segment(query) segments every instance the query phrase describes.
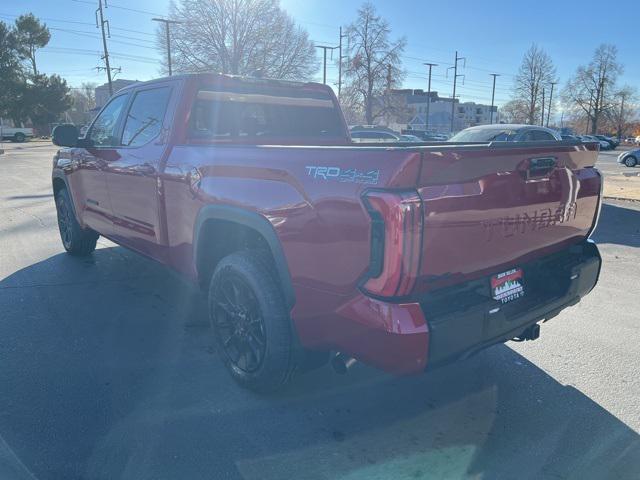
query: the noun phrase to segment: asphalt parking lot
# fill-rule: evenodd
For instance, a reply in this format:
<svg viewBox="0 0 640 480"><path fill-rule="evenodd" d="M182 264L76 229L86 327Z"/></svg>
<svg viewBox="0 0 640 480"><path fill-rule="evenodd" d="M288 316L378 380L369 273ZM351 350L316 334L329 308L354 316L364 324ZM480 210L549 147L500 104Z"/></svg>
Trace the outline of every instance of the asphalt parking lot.
<svg viewBox="0 0 640 480"><path fill-rule="evenodd" d="M54 147L44 142L6 145L0 162L0 479L341 479L494 478L533 479L637 478L640 474L640 360L638 290L640 255L640 202L606 201L596 235L604 262L599 286L583 301L542 326L539 341L495 346L468 360L422 376L395 378L358 364L347 376L337 376L327 367L297 380L288 391L262 398L237 388L215 357L200 293L163 267L101 239L98 250L88 260L66 256L59 240L49 175ZM613 175L621 168L607 154L598 161Z"/></svg>

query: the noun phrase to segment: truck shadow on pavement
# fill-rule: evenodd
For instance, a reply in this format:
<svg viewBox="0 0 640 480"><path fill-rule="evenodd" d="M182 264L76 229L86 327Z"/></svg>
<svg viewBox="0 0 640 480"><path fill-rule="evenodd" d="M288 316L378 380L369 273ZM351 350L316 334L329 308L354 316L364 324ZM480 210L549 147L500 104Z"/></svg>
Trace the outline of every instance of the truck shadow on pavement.
<svg viewBox="0 0 640 480"><path fill-rule="evenodd" d="M610 243L630 246L635 247L640 247L640 210L628 208L614 203L603 203L599 222L593 236L596 243Z"/></svg>
<svg viewBox="0 0 640 480"><path fill-rule="evenodd" d="M495 346L469 360L417 377L395 378L357 364L347 376L337 376L327 367L297 379L289 389L276 395L260 397L239 389L224 371L211 346L203 296L184 281L157 264L117 247L100 249L84 261L61 253L17 272L0 282L0 386L0 472L29 472L38 479L287 479L544 478L631 478L640 471L640 438L636 432L574 387L561 384L507 346Z"/></svg>

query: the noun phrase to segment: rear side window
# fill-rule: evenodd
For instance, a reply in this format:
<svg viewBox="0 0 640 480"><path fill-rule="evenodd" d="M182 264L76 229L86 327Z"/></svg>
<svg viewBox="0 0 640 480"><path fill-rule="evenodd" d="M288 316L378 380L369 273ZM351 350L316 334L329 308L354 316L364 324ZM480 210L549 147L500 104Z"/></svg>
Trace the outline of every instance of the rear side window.
<svg viewBox="0 0 640 480"><path fill-rule="evenodd" d="M315 138L344 136L343 123L331 98L327 92L321 91L285 88L275 88L254 85L243 87L233 91L220 89L203 89L198 92L190 117L190 136L217 141L233 141L267 143L271 140L290 138Z"/></svg>
<svg viewBox="0 0 640 480"><path fill-rule="evenodd" d="M161 87L137 92L127 115L122 136L122 145L135 147L143 145L151 141L160 133L170 94L170 87Z"/></svg>
<svg viewBox="0 0 640 480"><path fill-rule="evenodd" d="M532 132L532 139L535 141L552 141L557 139L550 133L542 130L541 130L536 130Z"/></svg>

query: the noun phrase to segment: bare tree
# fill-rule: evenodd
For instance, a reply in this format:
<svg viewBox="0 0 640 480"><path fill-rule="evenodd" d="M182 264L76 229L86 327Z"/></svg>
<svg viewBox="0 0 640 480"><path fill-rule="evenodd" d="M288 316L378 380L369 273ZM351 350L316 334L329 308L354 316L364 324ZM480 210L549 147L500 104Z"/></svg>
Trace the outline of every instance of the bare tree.
<svg viewBox="0 0 640 480"><path fill-rule="evenodd" d="M95 90L97 83L85 82L80 87L71 89L72 105L67 112L72 122L77 125L87 124L90 121L94 114L91 110L95 108Z"/></svg>
<svg viewBox="0 0 640 480"><path fill-rule="evenodd" d="M605 124L609 131L615 131L619 139L624 138L631 129L633 124L637 121L638 116L637 97L637 89L631 86L626 85L616 92L614 96L616 104L609 115Z"/></svg>
<svg viewBox="0 0 640 480"><path fill-rule="evenodd" d="M598 133L599 122L613 112L617 103L615 96L615 86L618 75L622 73L623 67L617 60L617 48L612 45L603 44L597 48L591 61L587 66L580 66L573 77L568 81L562 93L563 101L576 117L586 116L586 131L594 134Z"/></svg>
<svg viewBox="0 0 640 480"><path fill-rule="evenodd" d="M367 124L371 124L395 111L398 107L398 102L394 100L391 90L402 82L401 58L406 42L404 38L393 42L389 39L391 29L388 23L378 15L373 4L366 2L358 11L357 18L346 30L351 48L349 64L344 72L346 80L343 98L347 110L359 114Z"/></svg>
<svg viewBox="0 0 640 480"><path fill-rule="evenodd" d="M315 49L305 30L297 26L289 15L280 8L278 0L174 0L170 5L170 18L181 21L171 27L171 46L174 70L181 72L216 72L243 75L259 75L271 78L305 80L316 70ZM159 27L157 44L166 57L166 43L164 27Z"/></svg>
<svg viewBox="0 0 640 480"><path fill-rule="evenodd" d="M542 113L542 101L543 89L549 94L551 83L555 81L556 75L556 69L549 55L534 43L525 54L515 80L513 100L525 108L526 116L526 123L530 124L534 124L540 121Z"/></svg>
<svg viewBox="0 0 640 480"><path fill-rule="evenodd" d="M500 121L503 123L527 123L528 119L528 103L521 100L511 100L503 105L500 109Z"/></svg>

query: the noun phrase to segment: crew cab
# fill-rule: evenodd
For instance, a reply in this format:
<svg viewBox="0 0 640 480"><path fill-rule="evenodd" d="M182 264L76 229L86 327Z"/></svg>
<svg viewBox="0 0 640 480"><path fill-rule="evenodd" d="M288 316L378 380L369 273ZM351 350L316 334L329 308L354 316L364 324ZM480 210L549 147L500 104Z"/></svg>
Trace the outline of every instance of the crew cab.
<svg viewBox="0 0 640 480"><path fill-rule="evenodd" d="M203 288L207 295L211 329L221 358L236 382L260 392L285 385L294 374L330 361L341 372L358 360L396 374L417 373L462 358L499 342L537 339L540 324L582 299L596 284L602 263L596 245L589 239L599 216L602 180L595 166L599 146L573 141L353 144L334 92L325 85L197 73L139 83L117 92L99 113L83 139L71 124L56 127L52 142L62 147L54 157L52 179L62 244L71 255L90 255L100 235L173 268Z"/></svg>

